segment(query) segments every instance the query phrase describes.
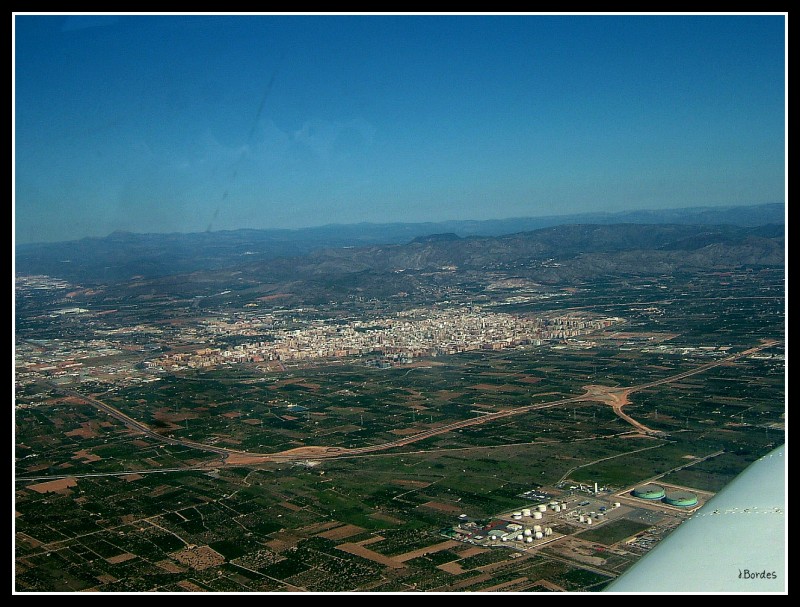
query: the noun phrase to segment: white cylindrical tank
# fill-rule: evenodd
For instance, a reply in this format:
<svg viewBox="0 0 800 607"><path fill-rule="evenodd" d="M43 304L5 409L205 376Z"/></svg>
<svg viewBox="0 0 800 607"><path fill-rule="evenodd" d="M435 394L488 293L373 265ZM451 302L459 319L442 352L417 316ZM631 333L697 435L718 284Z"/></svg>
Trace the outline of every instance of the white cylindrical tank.
<svg viewBox="0 0 800 607"><path fill-rule="evenodd" d="M567 508L567 503L565 502L564 501L561 505L562 510Z"/></svg>
<svg viewBox="0 0 800 607"><path fill-rule="evenodd" d="M586 520L586 524L591 525L593 521L592 522L592 518L587 518Z"/></svg>
<svg viewBox="0 0 800 607"><path fill-rule="evenodd" d="M505 542L506 541L508 540L508 537L506 536L502 536L501 541Z"/></svg>
<svg viewBox="0 0 800 607"><path fill-rule="evenodd" d="M533 531L535 532L539 532L542 531L542 526L540 525L536 525L533 527Z"/></svg>
<svg viewBox="0 0 800 607"><path fill-rule="evenodd" d="M521 520L522 516L517 514L513 514L512 517L512 519L517 520Z"/></svg>
<svg viewBox="0 0 800 607"><path fill-rule="evenodd" d="M528 517L532 516L531 515L531 510L529 509L523 509L522 511L522 515Z"/></svg>
<svg viewBox="0 0 800 607"><path fill-rule="evenodd" d="M586 519L587 518L583 515L580 515L579 518L579 522L584 523Z"/></svg>
<svg viewBox="0 0 800 607"><path fill-rule="evenodd" d="M518 512L513 512L513 516L522 516L522 512L520 511L516 511Z"/></svg>
<svg viewBox="0 0 800 607"><path fill-rule="evenodd" d="M556 505L554 508L555 512L558 513L561 511L561 507L560 505Z"/></svg>
<svg viewBox="0 0 800 607"><path fill-rule="evenodd" d="M543 534L540 530L540 532L536 532L535 537L538 540L543 539Z"/></svg>
<svg viewBox="0 0 800 607"><path fill-rule="evenodd" d="M531 536L533 532L532 531L531 529L525 529L523 534L527 537Z"/></svg>
<svg viewBox="0 0 800 607"><path fill-rule="evenodd" d="M619 508L621 505L621 503L619 502L614 502L613 507L615 508Z"/></svg>
<svg viewBox="0 0 800 607"><path fill-rule="evenodd" d="M518 534L516 538L518 542L519 541L523 541L524 539L524 538L523 534Z"/></svg>
<svg viewBox="0 0 800 607"><path fill-rule="evenodd" d="M606 516L602 513L598 513L595 518L596 518L597 521L601 520Z"/></svg>
<svg viewBox="0 0 800 607"><path fill-rule="evenodd" d="M543 504L537 506L537 510L541 513L545 512L547 510L547 506Z"/></svg>
<svg viewBox="0 0 800 607"><path fill-rule="evenodd" d="M495 535L491 535L490 538L493 542L494 541L497 539L497 536Z"/></svg>
<svg viewBox="0 0 800 607"><path fill-rule="evenodd" d="M552 528L548 527L546 527L544 531L545 536L551 536L553 532L552 533Z"/></svg>
<svg viewBox="0 0 800 607"><path fill-rule="evenodd" d="M530 536L525 539L526 543L532 543L533 541L533 537Z"/></svg>
<svg viewBox="0 0 800 607"><path fill-rule="evenodd" d="M533 513L533 518L537 520L542 519L543 515L542 512L541 512L538 511Z"/></svg>

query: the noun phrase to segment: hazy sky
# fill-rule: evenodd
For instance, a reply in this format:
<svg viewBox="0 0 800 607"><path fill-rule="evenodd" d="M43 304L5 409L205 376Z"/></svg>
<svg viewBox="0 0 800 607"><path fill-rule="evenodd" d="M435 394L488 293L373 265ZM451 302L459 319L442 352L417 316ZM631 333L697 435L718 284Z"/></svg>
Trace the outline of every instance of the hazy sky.
<svg viewBox="0 0 800 607"><path fill-rule="evenodd" d="M23 16L15 16L15 218L17 243L106 235L115 230L154 232L309 226L336 223L484 219L594 211L783 202L785 185L784 16Z"/></svg>

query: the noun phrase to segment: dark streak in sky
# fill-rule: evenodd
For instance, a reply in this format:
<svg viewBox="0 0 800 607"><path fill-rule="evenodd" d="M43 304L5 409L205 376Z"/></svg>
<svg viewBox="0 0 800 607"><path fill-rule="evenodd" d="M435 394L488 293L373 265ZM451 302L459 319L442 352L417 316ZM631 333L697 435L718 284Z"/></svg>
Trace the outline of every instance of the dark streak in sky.
<svg viewBox="0 0 800 607"><path fill-rule="evenodd" d="M225 201L228 197L231 188L235 183L240 165L253 142L254 136L260 120L265 108L267 100L271 92L279 69L285 56L282 54L279 59L277 65L273 71L265 88L252 123L250 127L246 141L246 146L241 152L233 167L233 171L229 187L222 194L221 201ZM218 206L215 211L211 222L206 231L211 231L213 221L217 219L220 209Z"/></svg>

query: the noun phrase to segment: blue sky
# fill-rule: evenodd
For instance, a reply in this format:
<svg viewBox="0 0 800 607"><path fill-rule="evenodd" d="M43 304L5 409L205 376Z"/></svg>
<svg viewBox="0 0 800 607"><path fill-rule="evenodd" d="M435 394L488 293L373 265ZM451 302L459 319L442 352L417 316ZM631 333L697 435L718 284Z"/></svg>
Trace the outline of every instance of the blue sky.
<svg viewBox="0 0 800 607"><path fill-rule="evenodd" d="M15 16L15 236L18 243L102 236L114 231L161 232L259 228L291 228L336 223L485 219L597 211L784 202L785 188L785 63L784 16Z"/></svg>

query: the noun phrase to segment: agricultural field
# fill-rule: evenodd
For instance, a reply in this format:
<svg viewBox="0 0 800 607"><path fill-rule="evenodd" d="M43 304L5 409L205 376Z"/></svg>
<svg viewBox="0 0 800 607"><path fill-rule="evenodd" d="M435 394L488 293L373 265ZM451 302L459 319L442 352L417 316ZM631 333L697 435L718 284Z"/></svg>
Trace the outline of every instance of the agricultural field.
<svg viewBox="0 0 800 607"><path fill-rule="evenodd" d="M583 531L567 520L557 528L565 547L523 552L502 548L480 548L444 537L462 515L480 522L531 503L519 496L532 488L567 495L570 486L595 483L617 491L663 474L663 482L714 493L750 463L784 441L783 300L770 296L778 275L744 273L740 276L698 275L582 285L569 295L533 304L497 305L505 311L539 313L578 308L623 319L582 339L425 358L380 369L356 357L333 362L295 363L278 368L250 365L174 371L149 381L116 386L87 377L66 386L78 394L96 399L126 417L115 416L48 380L30 383L16 393L15 586L18 591L422 591L597 591L640 557L640 552L605 549L652 526L623 517ZM645 432L620 415L610 399L586 397L588 386L627 389L624 413L649 430ZM309 446L342 449L333 456L266 457ZM264 455L250 463L228 454ZM143 433L124 420L134 420L150 428Z"/></svg>

